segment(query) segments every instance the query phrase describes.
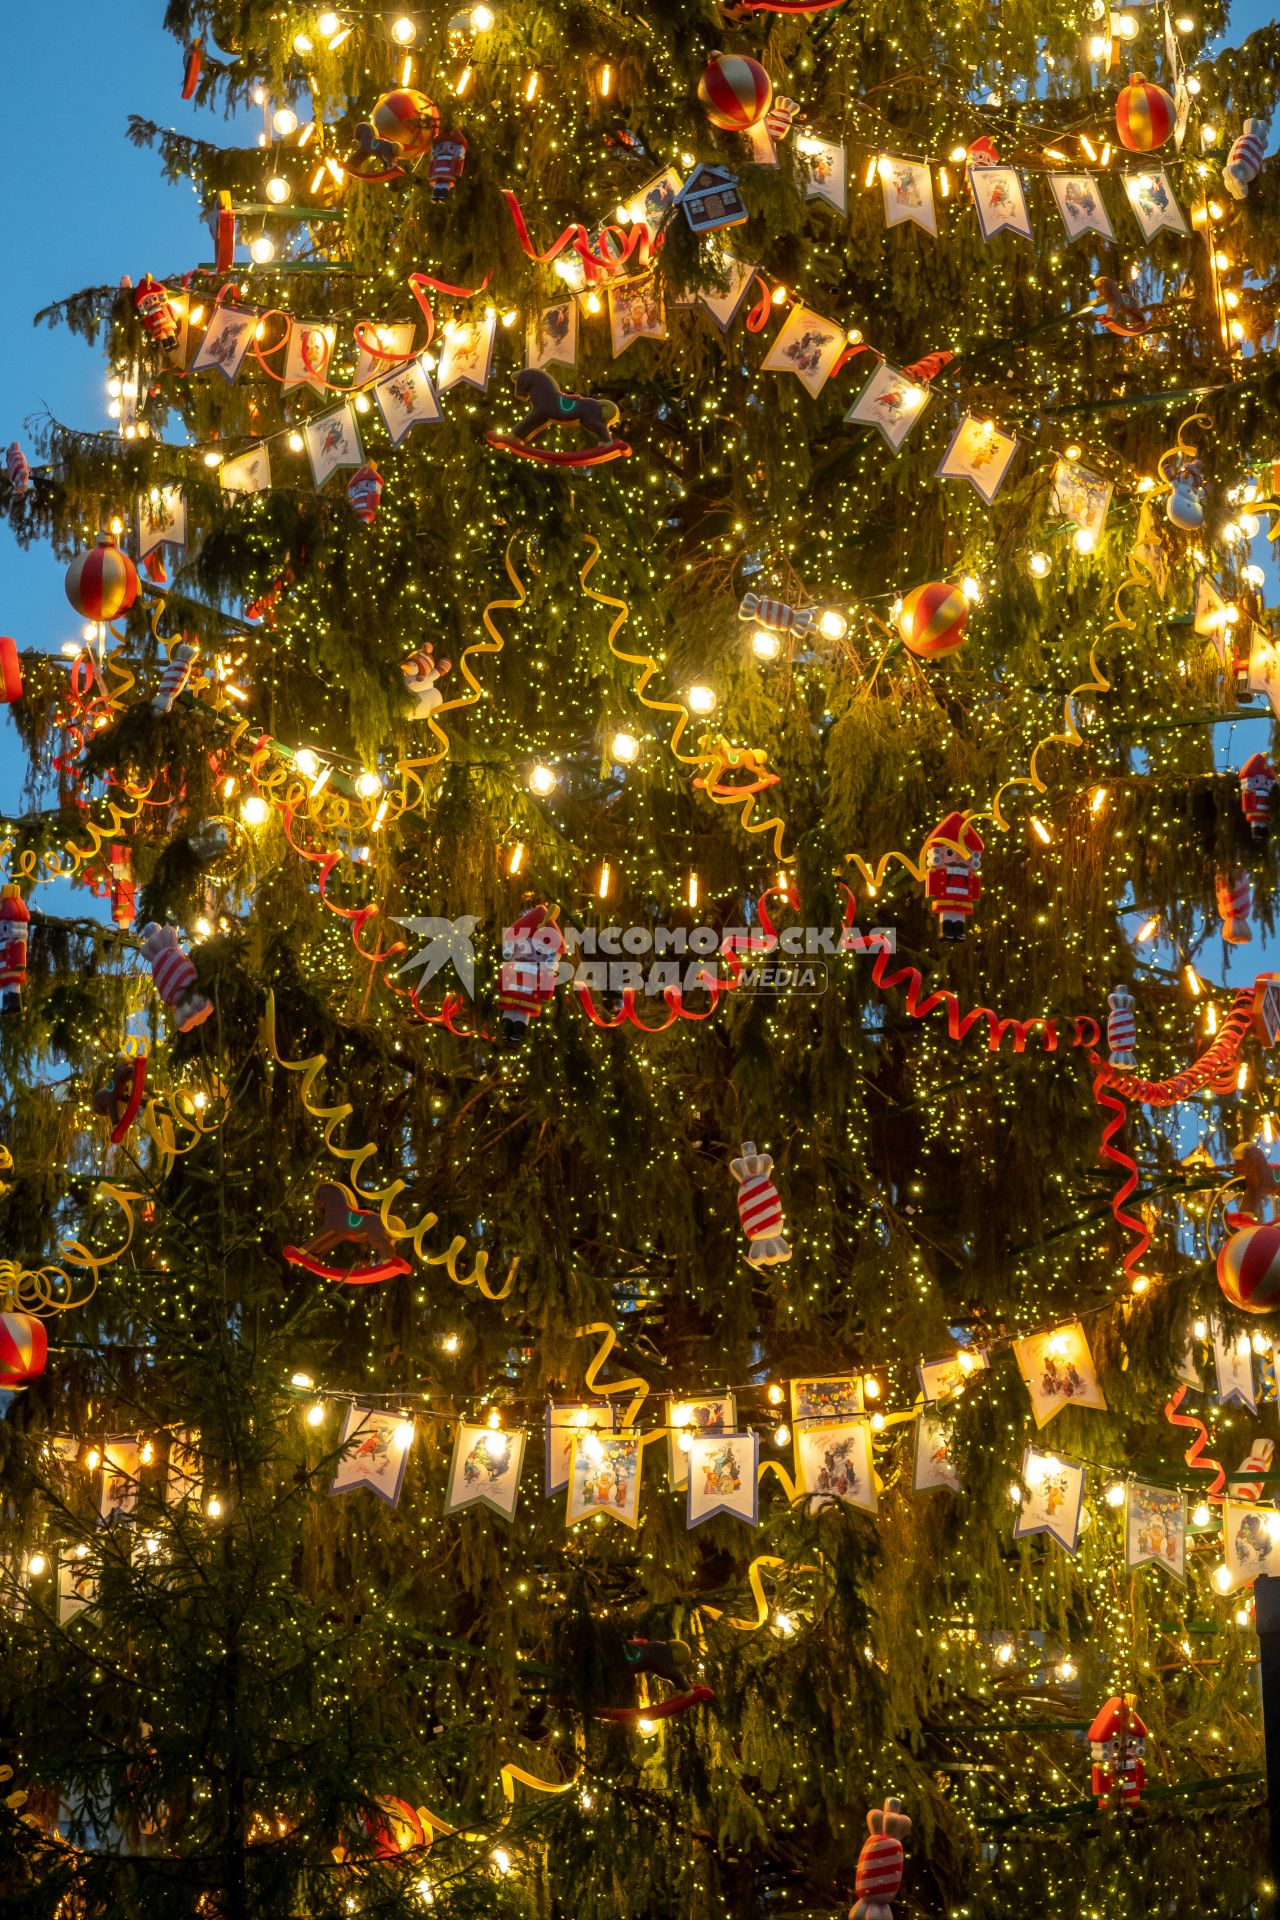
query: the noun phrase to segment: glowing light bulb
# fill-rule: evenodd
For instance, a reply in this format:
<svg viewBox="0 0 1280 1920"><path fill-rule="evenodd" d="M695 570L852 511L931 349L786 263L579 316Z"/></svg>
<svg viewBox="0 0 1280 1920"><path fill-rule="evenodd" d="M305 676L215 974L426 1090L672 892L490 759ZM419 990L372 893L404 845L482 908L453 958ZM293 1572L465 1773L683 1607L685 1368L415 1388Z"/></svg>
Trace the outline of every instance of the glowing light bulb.
<svg viewBox="0 0 1280 1920"><path fill-rule="evenodd" d="M528 784L532 792L543 797L550 795L557 785L557 776L552 768L540 762L534 765L528 777Z"/></svg>
<svg viewBox="0 0 1280 1920"><path fill-rule="evenodd" d="M773 1438L776 1445L780 1447L786 1446L791 1438L791 1428L783 1421L775 1430Z"/></svg>
<svg viewBox="0 0 1280 1920"><path fill-rule="evenodd" d="M611 743L611 755L614 761L623 764L631 764L637 759L640 749L638 738L623 730L614 733Z"/></svg>
<svg viewBox="0 0 1280 1920"><path fill-rule="evenodd" d="M298 750L294 757L297 770L308 778L314 778L319 768L319 762L314 752L308 748Z"/></svg>
<svg viewBox="0 0 1280 1920"><path fill-rule="evenodd" d="M488 31L494 24L495 16L489 7L482 4L471 9L470 20L471 27L476 31Z"/></svg>
<svg viewBox="0 0 1280 1920"><path fill-rule="evenodd" d="M490 1857L491 1862L497 1872L501 1875L507 1875L511 1869L511 1858L508 1852L502 1847L495 1847L492 1851Z"/></svg>
<svg viewBox="0 0 1280 1920"><path fill-rule="evenodd" d="M1050 830L1044 822L1034 815L1030 819L1030 825L1033 832L1041 843L1047 845L1052 843L1052 835Z"/></svg>
<svg viewBox="0 0 1280 1920"><path fill-rule="evenodd" d="M222 1502L217 1496L213 1496L207 1501L205 1510L208 1517L212 1519L217 1519L221 1517L223 1511Z"/></svg>
<svg viewBox="0 0 1280 1920"><path fill-rule="evenodd" d="M290 450L295 453L301 453L305 445L303 435L295 430L290 432L287 439L287 443Z"/></svg>
<svg viewBox="0 0 1280 1920"><path fill-rule="evenodd" d="M1195 19L1187 13L1178 16L1175 22L1176 30L1182 34L1188 34L1195 30Z"/></svg>
<svg viewBox="0 0 1280 1920"><path fill-rule="evenodd" d="M759 628L753 631L751 642L753 654L758 659L764 662L774 661L781 652L781 637L767 630Z"/></svg>
<svg viewBox="0 0 1280 1920"><path fill-rule="evenodd" d="M325 1409L322 1403L316 1402L307 1408L305 1415L306 1424L314 1428L320 1426L323 1422L325 1415Z"/></svg>
<svg viewBox="0 0 1280 1920"><path fill-rule="evenodd" d="M784 1612L780 1612L775 1615L774 1623L777 1631L785 1637L792 1635L795 1631L795 1624L789 1615Z"/></svg>
<svg viewBox="0 0 1280 1920"><path fill-rule="evenodd" d="M767 1391L767 1399L771 1405L781 1405L784 1399L784 1389L775 1383L770 1385Z"/></svg>
<svg viewBox="0 0 1280 1920"><path fill-rule="evenodd" d="M452 1355L458 1352L460 1344L460 1337L455 1333L447 1333L441 1340L440 1344L445 1353Z"/></svg>
<svg viewBox="0 0 1280 1920"><path fill-rule="evenodd" d="M27 1562L27 1571L34 1577L39 1577L46 1572L48 1563L43 1553L36 1551L29 1555Z"/></svg>
<svg viewBox="0 0 1280 1920"><path fill-rule="evenodd" d="M298 117L292 108L283 107L275 111L272 117L272 125L275 132L282 137L287 137L295 132L298 126Z"/></svg>
<svg viewBox="0 0 1280 1920"><path fill-rule="evenodd" d="M339 24L338 14L331 10L325 10L319 17L317 23L318 29L322 36L327 38L331 36L337 31Z"/></svg>
<svg viewBox="0 0 1280 1920"><path fill-rule="evenodd" d="M393 1444L398 1452L405 1452L410 1448L414 1439L415 1428L412 1420L404 1419L396 1424L392 1436Z"/></svg>
<svg viewBox="0 0 1280 1920"><path fill-rule="evenodd" d="M270 262L275 256L275 244L268 235L263 234L257 236L251 241L249 251L255 264L264 265Z"/></svg>
<svg viewBox="0 0 1280 1920"><path fill-rule="evenodd" d="M304 1371L299 1371L291 1374L290 1384L296 1388L306 1390L314 1387L314 1380L312 1376Z"/></svg>
<svg viewBox="0 0 1280 1920"><path fill-rule="evenodd" d="M382 792L382 782L381 777L375 770L364 770L357 777L355 783L356 792L361 798L370 799Z"/></svg>
<svg viewBox="0 0 1280 1920"><path fill-rule="evenodd" d="M268 804L262 796L252 793L243 799L240 809L241 817L246 825L256 827L264 824L268 816Z"/></svg>
<svg viewBox="0 0 1280 1920"><path fill-rule="evenodd" d="M1076 529L1074 536L1074 545L1077 552L1083 556L1092 553L1096 545L1096 536L1092 528L1082 527Z"/></svg>
<svg viewBox="0 0 1280 1920"><path fill-rule="evenodd" d="M866 1374L863 1383L865 1397L870 1400L879 1399L882 1390L880 1380L873 1374Z"/></svg>
<svg viewBox="0 0 1280 1920"><path fill-rule="evenodd" d="M686 702L691 712L700 715L708 715L716 708L717 696L713 689L701 683L697 683L688 688Z"/></svg>
<svg viewBox="0 0 1280 1920"><path fill-rule="evenodd" d="M1051 569L1051 560L1048 554L1040 550L1036 550L1029 554L1027 564L1028 570L1034 578L1041 579L1046 578Z"/></svg>
<svg viewBox="0 0 1280 1920"><path fill-rule="evenodd" d="M91 1472L96 1471L101 1464L102 1457L100 1451L94 1446L88 1451L85 1461L86 1469Z"/></svg>
<svg viewBox="0 0 1280 1920"><path fill-rule="evenodd" d="M291 189L288 181L280 176L274 176L267 181L265 189L267 199L277 205L281 205L289 200Z"/></svg>
<svg viewBox="0 0 1280 1920"><path fill-rule="evenodd" d="M309 35L301 31L293 36L292 44L294 51L301 56L309 55L314 49L314 44Z"/></svg>
<svg viewBox="0 0 1280 1920"><path fill-rule="evenodd" d="M1201 1502L1194 1509L1192 1515L1192 1523L1197 1527L1207 1527L1211 1521L1211 1510L1207 1503Z"/></svg>
<svg viewBox="0 0 1280 1920"><path fill-rule="evenodd" d="M392 22L390 30L391 36L396 43L402 46L408 46L415 40L417 33L417 24L412 18L402 15Z"/></svg>
<svg viewBox="0 0 1280 1920"><path fill-rule="evenodd" d="M1126 42L1131 42L1137 37L1139 30L1138 20L1131 14L1121 14L1116 17L1114 24L1116 36Z"/></svg>
<svg viewBox="0 0 1280 1920"><path fill-rule="evenodd" d="M1101 35L1092 35L1087 44L1088 53L1090 60L1095 62L1107 59L1110 43L1108 39Z"/></svg>
<svg viewBox="0 0 1280 1920"><path fill-rule="evenodd" d="M1114 1508L1122 1506L1125 1500L1125 1487L1122 1481L1114 1481L1105 1489L1105 1498L1108 1505Z"/></svg>

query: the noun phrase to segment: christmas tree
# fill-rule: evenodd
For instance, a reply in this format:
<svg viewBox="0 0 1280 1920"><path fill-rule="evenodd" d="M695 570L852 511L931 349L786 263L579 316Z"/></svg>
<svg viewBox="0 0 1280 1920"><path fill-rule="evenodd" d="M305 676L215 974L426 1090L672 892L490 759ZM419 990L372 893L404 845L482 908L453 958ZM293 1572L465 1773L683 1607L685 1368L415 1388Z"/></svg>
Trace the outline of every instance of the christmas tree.
<svg viewBox="0 0 1280 1920"><path fill-rule="evenodd" d="M1225 48L1223 10L1002 7L933 18L823 0L310 9L169 0L176 89L262 120L241 148L129 123L209 212L187 260L136 262L44 315L103 345L116 397L109 431L49 420L0 480L10 525L61 555L83 639L0 642L2 690L31 761L28 807L5 828L0 1486L0 1852L8 1912L36 1916L697 1916L942 1914L1255 1913L1268 1885L1252 1586L1279 1551L1273 1423L1270 1055L1280 998L1259 955L1274 889L1268 713L1280 681L1260 559L1280 517L1272 486L1277 196L1264 138L1280 70L1274 26Z"/></svg>

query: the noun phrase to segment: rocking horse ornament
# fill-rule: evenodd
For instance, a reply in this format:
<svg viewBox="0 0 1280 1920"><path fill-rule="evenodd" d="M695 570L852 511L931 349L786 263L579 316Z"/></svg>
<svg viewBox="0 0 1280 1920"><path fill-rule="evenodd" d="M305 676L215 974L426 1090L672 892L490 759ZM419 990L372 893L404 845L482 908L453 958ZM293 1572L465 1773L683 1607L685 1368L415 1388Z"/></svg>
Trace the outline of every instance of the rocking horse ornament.
<svg viewBox="0 0 1280 1920"><path fill-rule="evenodd" d="M509 436L488 432L485 437L489 444L505 452L545 464L582 467L631 455L631 446L613 433L613 424L618 417L618 409L611 401L563 392L546 370L526 368L517 373L514 380L515 397L528 403L528 413ZM572 423L582 426L591 444L577 449L545 449L532 445L535 436L549 426Z"/></svg>
<svg viewBox="0 0 1280 1920"><path fill-rule="evenodd" d="M283 1258L290 1264L327 1279L350 1285L374 1284L411 1271L409 1263L397 1254L394 1244L378 1213L360 1209L353 1191L341 1183L325 1181L316 1188L315 1203L322 1222L321 1230L305 1247L287 1246L282 1249ZM348 1244L368 1250L378 1257L371 1263L342 1267L330 1263L325 1257L338 1247Z"/></svg>

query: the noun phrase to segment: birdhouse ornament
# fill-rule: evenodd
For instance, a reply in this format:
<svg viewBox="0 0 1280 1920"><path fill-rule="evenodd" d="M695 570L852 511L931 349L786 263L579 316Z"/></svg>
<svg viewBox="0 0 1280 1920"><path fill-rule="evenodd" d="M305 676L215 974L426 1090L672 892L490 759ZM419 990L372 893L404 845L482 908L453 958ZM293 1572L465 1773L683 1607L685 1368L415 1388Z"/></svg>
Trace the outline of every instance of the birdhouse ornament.
<svg viewBox="0 0 1280 1920"><path fill-rule="evenodd" d="M883 1809L871 1809L867 1815L869 1835L861 1847L857 1864L855 1884L857 1899L849 1914L849 1920L892 1920L891 1901L900 1891L904 1861L903 1841L910 1832L912 1821L902 1810L901 1800L891 1797L885 1800Z"/></svg>
<svg viewBox="0 0 1280 1920"><path fill-rule="evenodd" d="M1239 771L1239 778L1242 808L1253 839L1260 844L1268 839L1271 817L1271 796L1277 777L1263 753L1256 752L1248 758Z"/></svg>
<svg viewBox="0 0 1280 1920"><path fill-rule="evenodd" d="M757 1268L789 1261L792 1251L783 1234L783 1214L778 1192L770 1177L773 1165L771 1155L758 1153L754 1142L743 1142L741 1157L731 1162L730 1170L739 1184L737 1199L740 1222L749 1242L746 1256L748 1263Z"/></svg>
<svg viewBox="0 0 1280 1920"><path fill-rule="evenodd" d="M1223 170L1223 180L1226 190L1237 200L1245 200L1250 186L1260 170L1264 154L1265 122L1248 118L1241 133L1233 143Z"/></svg>
<svg viewBox="0 0 1280 1920"><path fill-rule="evenodd" d="M952 811L933 831L925 842L924 851L926 897L938 918L940 935L945 940L960 941L965 937L966 923L981 895L980 871L983 842L972 825L957 811Z"/></svg>
<svg viewBox="0 0 1280 1920"><path fill-rule="evenodd" d="M1136 1711L1135 1696L1114 1696L1104 1704L1089 1729L1089 1739L1092 1759L1091 1790L1100 1807L1136 1804L1146 1784L1145 1754L1148 1729Z"/></svg>

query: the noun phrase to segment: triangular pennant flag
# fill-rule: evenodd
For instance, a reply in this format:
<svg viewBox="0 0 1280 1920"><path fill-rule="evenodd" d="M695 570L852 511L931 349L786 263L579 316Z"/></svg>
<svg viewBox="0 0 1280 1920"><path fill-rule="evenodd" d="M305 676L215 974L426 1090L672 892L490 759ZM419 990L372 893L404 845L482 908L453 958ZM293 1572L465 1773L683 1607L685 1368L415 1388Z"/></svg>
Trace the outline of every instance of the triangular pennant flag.
<svg viewBox="0 0 1280 1920"><path fill-rule="evenodd" d="M1026 1491L1019 1509L1013 1537L1018 1539L1046 1533L1074 1556L1079 1540L1085 1480L1085 1467L1027 1447L1023 1455L1021 1475Z"/></svg>

